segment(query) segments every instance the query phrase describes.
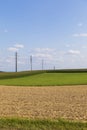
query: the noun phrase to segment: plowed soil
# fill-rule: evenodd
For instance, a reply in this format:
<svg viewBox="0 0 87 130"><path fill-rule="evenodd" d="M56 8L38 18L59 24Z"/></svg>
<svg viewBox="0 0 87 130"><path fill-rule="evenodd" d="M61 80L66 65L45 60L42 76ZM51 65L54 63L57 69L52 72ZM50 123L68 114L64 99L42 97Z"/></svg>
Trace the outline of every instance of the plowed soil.
<svg viewBox="0 0 87 130"><path fill-rule="evenodd" d="M38 118L63 118L73 120L80 120L87 121L87 88L86 84L85 86L80 85L82 86L67 86L61 87L63 86L49 87L20 87L8 86L0 86L0 117L19 117Z"/></svg>

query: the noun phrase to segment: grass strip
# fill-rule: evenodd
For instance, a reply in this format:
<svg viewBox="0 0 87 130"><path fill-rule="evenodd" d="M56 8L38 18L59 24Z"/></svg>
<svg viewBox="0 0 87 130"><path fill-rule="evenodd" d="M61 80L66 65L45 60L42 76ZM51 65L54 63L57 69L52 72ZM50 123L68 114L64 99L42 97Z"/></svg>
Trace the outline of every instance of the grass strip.
<svg viewBox="0 0 87 130"><path fill-rule="evenodd" d="M4 80L0 79L0 85L16 86L57 86L72 85L87 85L87 73L37 73L39 74L34 74L30 76L20 77L21 78L3 79Z"/></svg>
<svg viewBox="0 0 87 130"><path fill-rule="evenodd" d="M70 121L66 121L61 119L55 120L45 120L35 119L37 120L33 119L35 120L25 119L20 119L16 118L12 119L6 118L1 118L0 121L0 130L87 130L87 123L78 122Z"/></svg>

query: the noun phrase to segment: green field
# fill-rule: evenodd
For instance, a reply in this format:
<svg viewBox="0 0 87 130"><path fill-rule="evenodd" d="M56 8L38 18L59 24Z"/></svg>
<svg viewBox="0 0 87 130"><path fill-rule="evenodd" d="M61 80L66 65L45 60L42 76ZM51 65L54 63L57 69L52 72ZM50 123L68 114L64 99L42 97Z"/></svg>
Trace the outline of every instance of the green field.
<svg viewBox="0 0 87 130"><path fill-rule="evenodd" d="M22 86L57 86L62 85L60 86L65 85L86 85L87 83L87 72L80 72L82 73L77 72L71 73L73 72L69 73L63 73L57 72L59 73L45 72L40 72L36 71L38 72L25 73L21 72L23 73L19 72L21 73L6 73L8 74L4 73L0 74L0 85L7 85Z"/></svg>
<svg viewBox="0 0 87 130"><path fill-rule="evenodd" d="M57 120L43 120L35 119L37 120L22 119L12 119L2 118L4 119L0 119L0 130L87 130L87 123L75 122L71 121Z"/></svg>

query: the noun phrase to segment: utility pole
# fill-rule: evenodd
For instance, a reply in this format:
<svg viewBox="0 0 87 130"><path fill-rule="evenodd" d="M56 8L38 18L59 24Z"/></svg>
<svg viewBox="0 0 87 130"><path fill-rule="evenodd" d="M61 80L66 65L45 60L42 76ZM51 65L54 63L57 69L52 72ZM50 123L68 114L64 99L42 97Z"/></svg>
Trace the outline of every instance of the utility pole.
<svg viewBox="0 0 87 130"><path fill-rule="evenodd" d="M31 70L32 72L32 54L30 57L30 62Z"/></svg>
<svg viewBox="0 0 87 130"><path fill-rule="evenodd" d="M55 67L54 65L54 69L55 71Z"/></svg>
<svg viewBox="0 0 87 130"><path fill-rule="evenodd" d="M17 72L17 51L15 54L15 72Z"/></svg>

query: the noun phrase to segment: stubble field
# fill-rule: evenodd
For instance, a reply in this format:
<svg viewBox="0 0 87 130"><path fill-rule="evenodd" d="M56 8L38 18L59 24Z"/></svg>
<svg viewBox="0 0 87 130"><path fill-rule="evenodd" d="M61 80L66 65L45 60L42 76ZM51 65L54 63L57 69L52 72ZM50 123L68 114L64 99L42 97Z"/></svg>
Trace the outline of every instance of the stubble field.
<svg viewBox="0 0 87 130"><path fill-rule="evenodd" d="M67 86L61 87L63 86L47 87L24 87L4 86L0 86L0 117L27 117L31 119L38 119L36 118L45 119L54 119L63 118L71 120L78 120L87 121L87 86L85 85L80 85L78 86Z"/></svg>

